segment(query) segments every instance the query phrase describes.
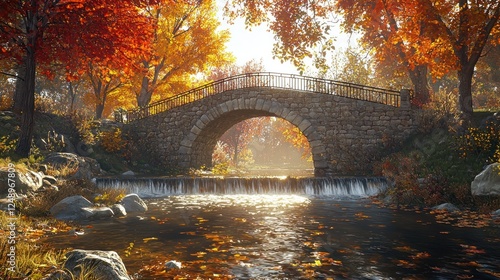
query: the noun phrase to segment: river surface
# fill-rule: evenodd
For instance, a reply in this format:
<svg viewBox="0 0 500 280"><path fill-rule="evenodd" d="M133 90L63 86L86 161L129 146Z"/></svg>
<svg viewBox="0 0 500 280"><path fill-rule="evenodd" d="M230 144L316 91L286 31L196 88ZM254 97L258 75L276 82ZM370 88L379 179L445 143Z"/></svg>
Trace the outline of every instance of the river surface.
<svg viewBox="0 0 500 280"><path fill-rule="evenodd" d="M290 194L188 194L146 199L149 209L146 213L122 218L87 222L80 224L85 234L77 236L67 233L61 233L47 237L48 242L59 248L114 250L121 256L130 274L136 279L255 279L500 279L500 224L490 221L478 228L462 226L459 217L438 215L427 210L401 210L382 207L368 198L348 196L338 197L324 197ZM172 259L183 264L180 270L172 269L166 270L164 264ZM474 226L474 221L467 226Z"/></svg>

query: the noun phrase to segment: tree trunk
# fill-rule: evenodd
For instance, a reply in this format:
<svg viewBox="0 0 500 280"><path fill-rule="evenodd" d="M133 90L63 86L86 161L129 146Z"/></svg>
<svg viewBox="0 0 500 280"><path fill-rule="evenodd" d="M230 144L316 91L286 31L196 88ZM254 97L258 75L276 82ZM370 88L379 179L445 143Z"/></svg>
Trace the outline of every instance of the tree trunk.
<svg viewBox="0 0 500 280"><path fill-rule="evenodd" d="M25 80L26 82L26 58L23 58L22 62L17 65L17 76L15 89L14 96L14 100L13 104L12 111L18 114L21 114L22 112L24 96L27 94L24 92L26 89Z"/></svg>
<svg viewBox="0 0 500 280"><path fill-rule="evenodd" d="M95 114L95 118L97 119L101 119L102 118L102 114L104 109L104 104L96 104Z"/></svg>
<svg viewBox="0 0 500 280"><path fill-rule="evenodd" d="M420 107L425 104L429 102L430 98L430 87L428 81L428 70L427 65L417 65L413 70L409 70L409 75L412 82L414 86L415 94L414 99L413 97L412 103L418 107Z"/></svg>
<svg viewBox="0 0 500 280"><path fill-rule="evenodd" d="M69 114L73 114L74 110L74 103L76 96L76 91L74 87L72 82L68 82L68 93L70 100L70 104L68 112Z"/></svg>
<svg viewBox="0 0 500 280"><path fill-rule="evenodd" d="M142 80L140 92L137 98L137 102L139 107L146 107L144 106L150 105L149 104L151 100L152 92L148 90L149 80L147 77L143 77L143 80Z"/></svg>
<svg viewBox="0 0 500 280"><path fill-rule="evenodd" d="M466 120L470 120L472 116L473 111L472 96L472 85L473 71L468 71L463 69L458 72L459 86L459 109L462 114L462 119Z"/></svg>
<svg viewBox="0 0 500 280"><path fill-rule="evenodd" d="M24 158L28 157L30 152L34 122L34 94L35 86L36 64L35 51L36 37L31 35L28 40L26 63L26 70L22 100L22 114L21 131L18 143L15 152L18 155Z"/></svg>

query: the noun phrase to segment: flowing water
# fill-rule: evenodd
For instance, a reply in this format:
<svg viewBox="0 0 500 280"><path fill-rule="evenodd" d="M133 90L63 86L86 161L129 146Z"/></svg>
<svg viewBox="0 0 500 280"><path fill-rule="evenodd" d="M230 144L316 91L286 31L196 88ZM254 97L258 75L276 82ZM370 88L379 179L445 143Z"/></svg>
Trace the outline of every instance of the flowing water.
<svg viewBox="0 0 500 280"><path fill-rule="evenodd" d="M139 279L170 279L180 275L186 279L345 279L500 279L500 225L492 221L486 226L479 228L460 228L453 225L453 216L441 221L427 211L406 211L381 207L367 197L385 187L385 180L375 178L369 179L285 179L269 178L237 179L206 179L182 178L178 179L102 179L97 182L101 188L123 187L146 198L149 211L141 215L115 219L86 222L80 226L85 230L85 235L75 236L66 233L49 236L47 241L58 247L117 251L123 259L129 272ZM163 264L171 259L182 263L181 270L165 270Z"/></svg>

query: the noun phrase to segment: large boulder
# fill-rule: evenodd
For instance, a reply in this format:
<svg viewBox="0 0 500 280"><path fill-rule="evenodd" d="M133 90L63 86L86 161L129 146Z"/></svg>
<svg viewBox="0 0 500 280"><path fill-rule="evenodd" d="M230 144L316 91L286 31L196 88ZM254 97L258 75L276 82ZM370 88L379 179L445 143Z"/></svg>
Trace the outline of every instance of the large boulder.
<svg viewBox="0 0 500 280"><path fill-rule="evenodd" d="M124 280L129 280L131 279L128 274L125 266L121 258L116 252L112 251L86 250L77 250L69 251L66 255L66 260L63 267L64 270L57 272L45 279L48 280L55 280L88 279Z"/></svg>
<svg viewBox="0 0 500 280"><path fill-rule="evenodd" d="M9 186L9 178L14 178L14 188L16 193L20 194L24 194L30 192L34 192L43 186L43 180L44 176L43 173L30 170L25 172L19 171L9 172L8 168L0 168L0 194L4 194L7 193ZM15 175L9 175L9 173L13 174Z"/></svg>
<svg viewBox="0 0 500 280"><path fill-rule="evenodd" d="M69 139L69 137L63 134L60 134L53 130L52 130L47 133L47 137L39 138L35 141L37 147L44 151L55 151L60 152L75 153L76 151L74 146Z"/></svg>
<svg viewBox="0 0 500 280"><path fill-rule="evenodd" d="M50 209L51 214L57 219L62 220L75 220L96 219L109 218L114 216L114 212L111 208L107 207L97 207L92 203L88 200L82 196L77 195L65 198L59 202Z"/></svg>
<svg viewBox="0 0 500 280"><path fill-rule="evenodd" d="M93 204L88 200L82 196L79 195L67 197L62 200L55 205L50 209L50 213L57 219L64 220L77 220L86 219L90 218L93 214L93 213L87 209L93 207Z"/></svg>
<svg viewBox="0 0 500 280"><path fill-rule="evenodd" d="M70 179L85 179L89 180L94 177L100 174L101 170L99 163L94 159L86 157L79 156L73 153L64 153L56 152L48 155L45 159L43 163L50 165L57 169L66 168L74 169L75 171L71 174Z"/></svg>
<svg viewBox="0 0 500 280"><path fill-rule="evenodd" d="M500 163L494 163L487 166L482 172L477 175L471 184L471 191L473 195L500 195Z"/></svg>
<svg viewBox="0 0 500 280"><path fill-rule="evenodd" d="M140 213L145 212L149 209L148 208L145 202L136 194L128 194L122 199L121 203L124 207L127 213Z"/></svg>

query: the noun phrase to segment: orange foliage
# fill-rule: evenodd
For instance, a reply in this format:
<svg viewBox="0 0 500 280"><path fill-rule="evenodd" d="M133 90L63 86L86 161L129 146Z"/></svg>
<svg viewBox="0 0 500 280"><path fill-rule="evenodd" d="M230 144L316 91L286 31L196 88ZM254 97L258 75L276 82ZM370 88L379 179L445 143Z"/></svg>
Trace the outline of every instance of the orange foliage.
<svg viewBox="0 0 500 280"><path fill-rule="evenodd" d="M151 102L177 94L191 88L189 81L192 75L205 72L211 67L221 67L231 60L231 55L225 51L225 44L229 39L228 31L219 29L219 23L216 16L216 6L214 0L206 1L177 1L173 4L163 3L156 5L148 5L147 10L149 15L157 24L154 30L154 35L150 52L135 61L140 71L136 71L132 77L129 89L135 95L138 106L146 106Z"/></svg>
<svg viewBox="0 0 500 280"><path fill-rule="evenodd" d="M329 50L328 45L330 41L328 35L333 11L341 14L343 28L349 32L359 32L363 35L361 41L368 49L372 50L379 62L398 60L398 65L408 73L415 87L419 103L426 103L428 98L427 69L435 77L439 78L451 71L458 70L460 110L468 114L472 112L471 81L475 66L487 44L500 45L500 1L459 1L441 0L432 1L426 0L381 0L363 1L353 0L325 1L313 1L303 0L297 1L275 0L256 1L250 0L237 0L227 2L225 9L226 14L233 19L240 17L245 19L246 25L251 27L263 23L268 23L270 30L276 34L277 41L273 52L278 58L294 62L297 66L301 66L303 58L312 56L311 48L325 43L325 47L321 51L322 55Z"/></svg>

